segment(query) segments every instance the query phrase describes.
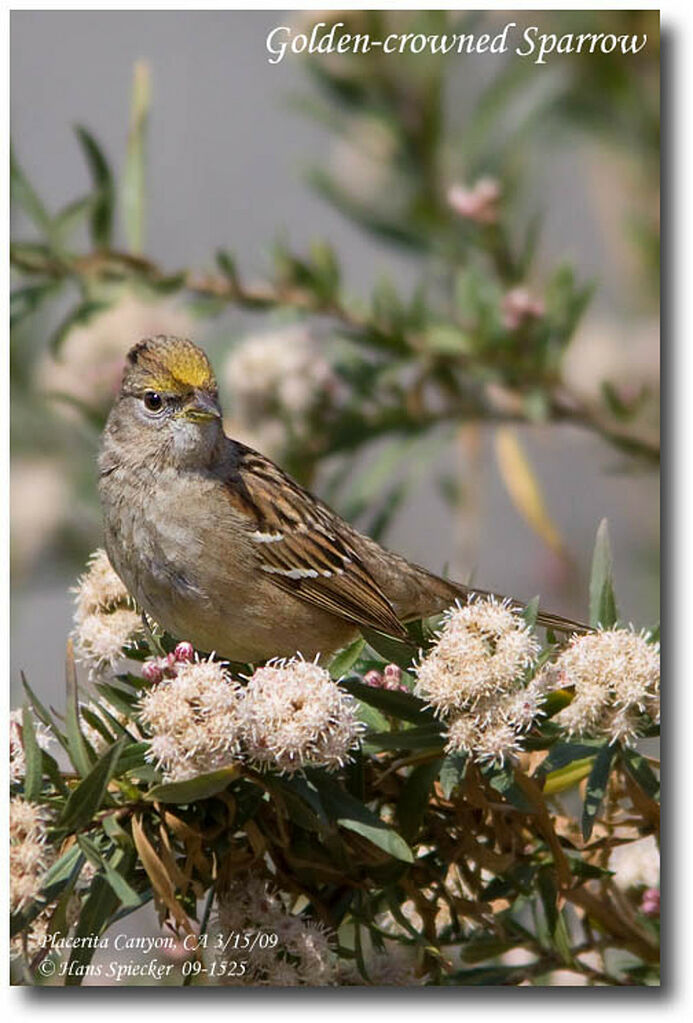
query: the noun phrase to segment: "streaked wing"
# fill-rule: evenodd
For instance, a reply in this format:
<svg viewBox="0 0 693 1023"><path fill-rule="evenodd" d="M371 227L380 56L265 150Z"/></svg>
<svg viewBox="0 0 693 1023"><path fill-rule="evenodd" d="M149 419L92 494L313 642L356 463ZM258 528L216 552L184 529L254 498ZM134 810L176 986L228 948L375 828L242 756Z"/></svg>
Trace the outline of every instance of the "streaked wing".
<svg viewBox="0 0 693 1023"><path fill-rule="evenodd" d="M325 505L315 499L269 460L248 448L238 445L241 455L237 471L228 481L229 496L249 518L249 534L256 547L262 570L270 576L276 585L302 599L355 624L398 636L406 636L406 631L389 602L362 561L338 517Z"/></svg>

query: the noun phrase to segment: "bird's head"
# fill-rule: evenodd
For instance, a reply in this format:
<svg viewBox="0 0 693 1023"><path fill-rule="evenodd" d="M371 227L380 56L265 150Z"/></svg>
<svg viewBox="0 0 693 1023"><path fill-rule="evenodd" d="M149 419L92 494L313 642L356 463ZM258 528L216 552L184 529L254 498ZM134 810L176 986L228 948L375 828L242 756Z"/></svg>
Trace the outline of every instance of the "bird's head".
<svg viewBox="0 0 693 1023"><path fill-rule="evenodd" d="M107 431L132 448L135 444L141 445L140 451L143 456L154 453L159 457L177 463L203 464L223 433L216 379L206 354L189 339L160 335L139 341L129 350L119 396L109 419Z"/></svg>

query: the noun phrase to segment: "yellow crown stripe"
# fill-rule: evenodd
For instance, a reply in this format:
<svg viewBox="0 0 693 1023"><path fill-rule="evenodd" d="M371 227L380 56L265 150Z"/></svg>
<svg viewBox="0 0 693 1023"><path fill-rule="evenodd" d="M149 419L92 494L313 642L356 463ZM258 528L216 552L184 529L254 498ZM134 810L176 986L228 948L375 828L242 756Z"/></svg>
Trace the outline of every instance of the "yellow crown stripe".
<svg viewBox="0 0 693 1023"><path fill-rule="evenodd" d="M150 362L148 366L142 365L141 368L150 386L154 389L162 391L176 391L184 389L207 389L212 390L216 388L216 382L208 364L185 358L181 359L168 359L166 365L161 364L158 360Z"/></svg>
<svg viewBox="0 0 693 1023"><path fill-rule="evenodd" d="M188 386L199 388L214 386L215 381L207 359L200 353L190 350L178 353L172 353L166 368L171 376L180 382Z"/></svg>

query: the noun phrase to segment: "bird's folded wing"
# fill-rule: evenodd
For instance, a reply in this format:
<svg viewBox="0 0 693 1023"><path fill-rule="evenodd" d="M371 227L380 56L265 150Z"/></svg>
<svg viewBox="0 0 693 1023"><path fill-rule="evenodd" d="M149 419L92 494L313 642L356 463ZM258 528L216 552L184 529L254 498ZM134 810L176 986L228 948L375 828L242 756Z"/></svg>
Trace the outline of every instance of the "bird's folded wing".
<svg viewBox="0 0 693 1023"><path fill-rule="evenodd" d="M248 519L249 536L254 544L261 568L278 587L345 620L395 636L406 636L406 631L389 601L363 563L342 522L328 507L315 499L270 461L254 451L244 449L237 470L228 481L229 497Z"/></svg>

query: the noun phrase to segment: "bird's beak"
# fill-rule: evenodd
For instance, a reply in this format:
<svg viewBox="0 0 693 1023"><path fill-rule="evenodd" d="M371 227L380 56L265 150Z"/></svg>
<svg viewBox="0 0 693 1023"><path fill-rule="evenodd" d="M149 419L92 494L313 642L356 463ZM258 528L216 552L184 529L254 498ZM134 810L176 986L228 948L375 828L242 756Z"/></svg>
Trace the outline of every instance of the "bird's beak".
<svg viewBox="0 0 693 1023"><path fill-rule="evenodd" d="M207 422L213 420L221 420L221 413L216 398L204 391L195 391L194 396L190 402L182 409L180 415L184 418L193 422Z"/></svg>

